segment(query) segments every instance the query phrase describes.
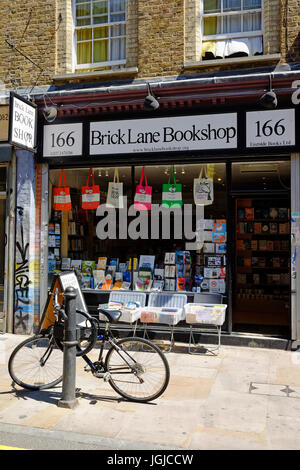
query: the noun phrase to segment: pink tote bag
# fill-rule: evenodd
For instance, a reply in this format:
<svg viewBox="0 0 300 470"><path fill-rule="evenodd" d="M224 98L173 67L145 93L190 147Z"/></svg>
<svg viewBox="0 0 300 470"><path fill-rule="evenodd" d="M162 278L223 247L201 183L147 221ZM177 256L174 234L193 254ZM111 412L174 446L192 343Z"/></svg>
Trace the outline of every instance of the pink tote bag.
<svg viewBox="0 0 300 470"><path fill-rule="evenodd" d="M137 185L136 190L136 192L134 200L134 208L137 210L151 210L152 188L151 186L148 186L145 168L143 166L139 185ZM143 185L143 181L145 177L145 185Z"/></svg>

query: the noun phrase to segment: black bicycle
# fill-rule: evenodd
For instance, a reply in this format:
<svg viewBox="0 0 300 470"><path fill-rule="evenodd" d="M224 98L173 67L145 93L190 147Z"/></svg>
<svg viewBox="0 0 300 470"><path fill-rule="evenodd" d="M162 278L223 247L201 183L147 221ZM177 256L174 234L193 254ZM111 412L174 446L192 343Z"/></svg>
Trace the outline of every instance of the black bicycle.
<svg viewBox="0 0 300 470"><path fill-rule="evenodd" d="M135 337L128 337L118 340L114 338L109 324L117 322L121 315L120 311L98 309L107 319L103 333L99 335L101 325L98 319L81 310L76 310L77 314L83 315L83 321L78 324L78 335L77 356L81 356L87 364L85 370L91 372L96 378L100 378L109 383L114 390L128 401L146 402L157 399L167 388L170 376L169 365L163 352L152 342L143 338ZM57 296L54 305L56 312L56 321L48 330L27 339L18 345L11 354L8 365L10 375L14 382L25 389L34 390L41 390L54 387L62 381L63 361L63 340L65 315L64 308L57 303ZM93 362L87 355L97 343L101 344L98 360ZM108 346L107 354L103 354L107 344Z"/></svg>

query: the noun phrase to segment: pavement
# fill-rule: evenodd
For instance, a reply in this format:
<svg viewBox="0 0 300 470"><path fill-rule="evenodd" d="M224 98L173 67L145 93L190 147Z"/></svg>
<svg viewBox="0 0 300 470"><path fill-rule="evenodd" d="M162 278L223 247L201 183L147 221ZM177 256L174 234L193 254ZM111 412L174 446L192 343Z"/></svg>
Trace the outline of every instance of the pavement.
<svg viewBox="0 0 300 470"><path fill-rule="evenodd" d="M119 397L108 384L83 370L84 362L78 357L76 382L78 405L72 409L58 408L57 403L61 396L61 385L49 390L37 392L26 391L13 384L7 369L7 362L14 347L26 337L18 335L6 334L0 336L0 432L23 430L25 436L38 431L40 435L49 435L64 443L67 450L67 440L75 439L78 443L94 443L96 448L119 449L238 450L295 450L300 448L300 352L249 347L222 346L218 357L209 353L198 355L187 354L186 344L176 348L174 352L167 353L171 374L169 386L162 396L153 402L146 404L128 402Z"/></svg>

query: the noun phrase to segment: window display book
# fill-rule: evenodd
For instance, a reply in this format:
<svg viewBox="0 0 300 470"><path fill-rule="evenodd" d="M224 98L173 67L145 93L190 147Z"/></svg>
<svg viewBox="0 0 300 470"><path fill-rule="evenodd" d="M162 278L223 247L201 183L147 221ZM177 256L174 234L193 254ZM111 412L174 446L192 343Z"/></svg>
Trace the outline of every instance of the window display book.
<svg viewBox="0 0 300 470"><path fill-rule="evenodd" d="M84 260L86 261L82 261L82 267L81 265L82 272L88 274L86 275L91 275L93 271L95 268L95 261L94 261Z"/></svg>
<svg viewBox="0 0 300 470"><path fill-rule="evenodd" d="M61 270L70 270L71 268L71 258L62 258L61 266Z"/></svg>

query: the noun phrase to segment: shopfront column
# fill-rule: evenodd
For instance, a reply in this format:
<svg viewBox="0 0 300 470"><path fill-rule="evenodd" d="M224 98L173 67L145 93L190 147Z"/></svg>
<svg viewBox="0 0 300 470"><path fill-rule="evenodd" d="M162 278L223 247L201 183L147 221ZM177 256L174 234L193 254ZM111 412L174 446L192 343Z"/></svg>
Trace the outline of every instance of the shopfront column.
<svg viewBox="0 0 300 470"><path fill-rule="evenodd" d="M38 204L36 204L36 190L38 199L41 192L41 175L38 167L35 166L33 153L25 150L16 150L17 162L17 174L16 181L17 187L16 210L16 228L15 251L15 278L14 319L14 333L21 334L31 334L34 330L34 326L37 322L39 317L40 289L40 209Z"/></svg>
<svg viewBox="0 0 300 470"><path fill-rule="evenodd" d="M300 271L300 153L295 153L291 155L291 234L292 232L291 241L291 316L292 314L291 323L291 337L293 341L292 348L295 349L300 345Z"/></svg>

